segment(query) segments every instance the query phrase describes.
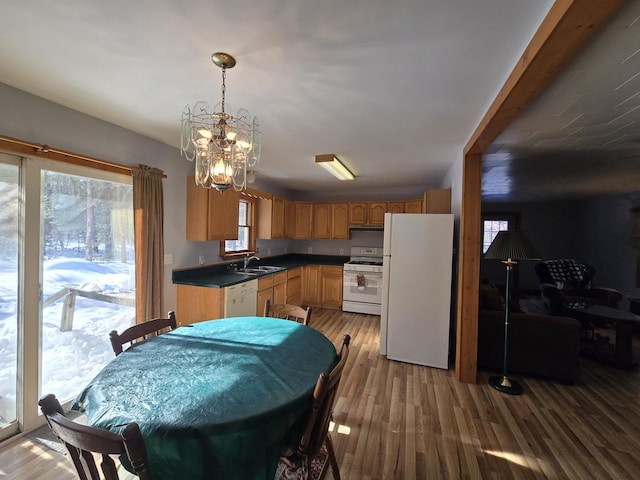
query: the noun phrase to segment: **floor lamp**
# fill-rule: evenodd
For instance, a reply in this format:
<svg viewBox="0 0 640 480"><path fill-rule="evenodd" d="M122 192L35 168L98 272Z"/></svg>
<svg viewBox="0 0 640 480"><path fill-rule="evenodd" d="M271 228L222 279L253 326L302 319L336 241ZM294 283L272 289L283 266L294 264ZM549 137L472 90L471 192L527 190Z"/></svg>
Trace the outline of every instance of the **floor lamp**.
<svg viewBox="0 0 640 480"><path fill-rule="evenodd" d="M539 258L533 247L521 231L517 230L511 230L507 231L499 231L483 257L487 259L497 259L506 265L505 312L504 331L504 341L503 374L490 377L488 382L494 388L504 393L515 395L523 394L523 387L518 383L508 377L508 334L510 302L510 274L513 266L517 264L516 260L531 259Z"/></svg>

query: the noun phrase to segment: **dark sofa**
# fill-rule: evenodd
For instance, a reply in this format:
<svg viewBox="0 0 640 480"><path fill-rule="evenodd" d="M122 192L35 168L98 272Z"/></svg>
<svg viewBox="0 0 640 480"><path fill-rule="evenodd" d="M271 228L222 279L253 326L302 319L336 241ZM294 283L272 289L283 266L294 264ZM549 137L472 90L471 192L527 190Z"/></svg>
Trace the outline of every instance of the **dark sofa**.
<svg viewBox="0 0 640 480"><path fill-rule="evenodd" d="M543 377L571 385L577 380L579 373L579 354L581 327L578 321L571 318L555 316L542 316L516 312L509 313L508 373ZM505 310L493 310L480 308L479 312L478 325L478 369L501 372L503 368L504 326Z"/></svg>

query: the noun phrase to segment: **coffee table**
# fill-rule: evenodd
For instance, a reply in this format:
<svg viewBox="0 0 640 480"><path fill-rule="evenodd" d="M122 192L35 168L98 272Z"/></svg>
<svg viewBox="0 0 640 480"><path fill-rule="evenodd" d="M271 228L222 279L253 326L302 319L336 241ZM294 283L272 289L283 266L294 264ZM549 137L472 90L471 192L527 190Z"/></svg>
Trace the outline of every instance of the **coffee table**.
<svg viewBox="0 0 640 480"><path fill-rule="evenodd" d="M577 305L566 307L566 314L578 320L584 325L596 326L615 325L615 343L601 342L596 339L584 344L581 350L581 354L606 363L617 368L626 369L636 368L637 364L633 359L632 344L634 327L640 323L640 316L626 311L600 305Z"/></svg>

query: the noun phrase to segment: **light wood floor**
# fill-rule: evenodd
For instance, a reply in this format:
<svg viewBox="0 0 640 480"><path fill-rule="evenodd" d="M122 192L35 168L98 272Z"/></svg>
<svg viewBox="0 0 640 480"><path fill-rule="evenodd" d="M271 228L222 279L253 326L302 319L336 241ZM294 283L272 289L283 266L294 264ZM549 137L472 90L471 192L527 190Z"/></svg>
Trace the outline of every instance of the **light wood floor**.
<svg viewBox="0 0 640 480"><path fill-rule="evenodd" d="M338 346L344 332L352 335L350 355L334 413L335 426L332 432L343 480L394 479L640 479L640 370L624 371L608 368L582 357L580 379L573 387L531 378L519 378L525 389L523 396L509 396L496 391L486 384L490 372L480 372L477 385L461 384L455 380L453 368L447 371L389 361L378 354L379 340L378 317L316 309L311 322ZM22 439L0 451L0 478L15 479L71 480L75 478L67 458L56 452ZM636 357L640 354L637 338L634 342Z"/></svg>

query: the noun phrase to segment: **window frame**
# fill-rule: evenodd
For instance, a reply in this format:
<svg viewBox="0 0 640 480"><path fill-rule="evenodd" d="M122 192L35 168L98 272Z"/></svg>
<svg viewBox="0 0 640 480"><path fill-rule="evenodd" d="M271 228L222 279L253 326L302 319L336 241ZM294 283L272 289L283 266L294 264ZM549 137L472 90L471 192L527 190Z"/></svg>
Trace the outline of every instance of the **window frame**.
<svg viewBox="0 0 640 480"><path fill-rule="evenodd" d="M248 249L244 250L226 250L226 240L220 241L220 258L227 260L233 259L247 255L256 253L256 249L257 207L258 209L257 199L251 196L241 195L238 200L239 204L244 203L248 204L246 225L241 225L239 220L238 222L238 239L239 237L241 228L248 228Z"/></svg>
<svg viewBox="0 0 640 480"><path fill-rule="evenodd" d="M491 212L487 213L481 213L481 236L480 249L481 257L486 252L484 248L484 241L485 221L508 221L508 230L516 230L520 228L520 214L517 212Z"/></svg>

